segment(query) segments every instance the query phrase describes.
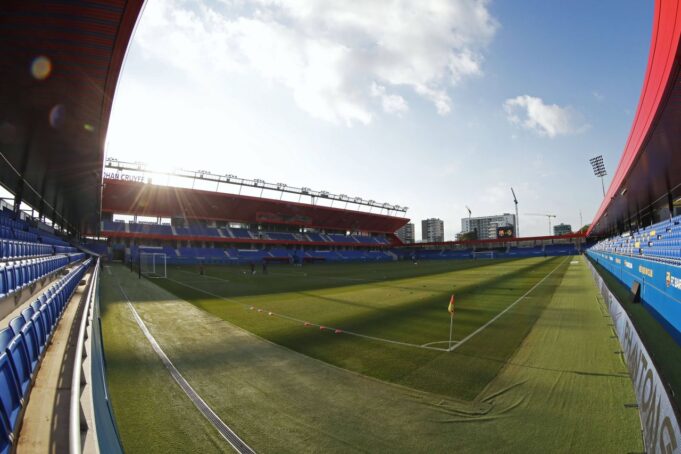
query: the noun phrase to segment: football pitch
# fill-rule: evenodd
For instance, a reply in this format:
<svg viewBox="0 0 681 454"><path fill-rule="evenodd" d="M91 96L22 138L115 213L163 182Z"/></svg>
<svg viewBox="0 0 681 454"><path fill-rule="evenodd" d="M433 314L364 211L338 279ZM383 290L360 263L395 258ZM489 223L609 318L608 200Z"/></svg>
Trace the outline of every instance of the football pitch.
<svg viewBox="0 0 681 454"><path fill-rule="evenodd" d="M104 341L112 400L125 448L129 452L200 451L229 451L229 447L171 378L132 316L133 307L170 360L206 403L257 452L354 451L391 452L478 452L485 450L532 452L587 450L593 452L641 452L640 427L632 388L605 310L581 256L507 260L471 260L294 266L270 266L267 275L258 267L253 275L248 267L206 266L202 276L197 267L169 267L166 279L141 279L121 266L108 267L102 278L102 305ZM448 305L452 293L455 297L451 344Z"/></svg>

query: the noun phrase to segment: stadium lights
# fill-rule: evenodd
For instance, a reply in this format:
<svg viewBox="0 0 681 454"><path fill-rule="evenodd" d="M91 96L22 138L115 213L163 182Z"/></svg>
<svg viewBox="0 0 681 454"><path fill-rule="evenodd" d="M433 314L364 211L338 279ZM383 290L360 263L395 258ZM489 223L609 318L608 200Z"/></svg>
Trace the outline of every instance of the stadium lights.
<svg viewBox="0 0 681 454"><path fill-rule="evenodd" d="M220 183L226 183L231 185L238 186L237 194L241 194L243 188L248 187L261 189L260 196L262 197L265 189L280 192L280 201L283 197L283 193L297 194L299 203L303 195L311 197L313 205L318 198L330 199L333 207L333 201L340 201L345 202L346 209L348 203L352 203L371 207L397 211L401 213L406 213L407 208L384 203L378 203L373 200L365 200L360 197L350 197L345 194L338 195L325 191L316 191L306 187L299 188L290 186L283 183L269 183L261 179L243 179L231 174L220 175L204 170L188 170L176 169L170 170L149 168L146 164L139 162L124 162L114 158L107 158L105 165L105 170L120 172L129 172L187 178L192 179L191 188L194 188L196 180L216 182L215 192L231 193L221 188ZM118 176L108 176L104 178L118 178ZM175 185L166 182L170 187Z"/></svg>
<svg viewBox="0 0 681 454"><path fill-rule="evenodd" d="M592 166L593 170L595 176L601 178L602 188L604 198L605 196L605 192L603 179L607 174L604 164L602 154L589 160Z"/></svg>
<svg viewBox="0 0 681 454"><path fill-rule="evenodd" d="M513 200L515 205L515 212L516 216L515 223L515 236L517 239L520 235L519 234L519 222L518 205L518 201L515 193L513 188L511 186L511 191L513 196Z"/></svg>

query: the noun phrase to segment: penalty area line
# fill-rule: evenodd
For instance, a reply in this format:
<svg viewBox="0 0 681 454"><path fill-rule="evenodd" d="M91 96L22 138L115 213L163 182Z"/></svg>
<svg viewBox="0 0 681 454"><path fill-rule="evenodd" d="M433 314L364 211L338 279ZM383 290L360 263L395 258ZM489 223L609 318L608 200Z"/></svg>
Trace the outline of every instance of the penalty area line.
<svg viewBox="0 0 681 454"><path fill-rule="evenodd" d="M320 328L324 328L330 331L340 331L341 333L363 338L392 344L415 348L446 352L449 349L417 344L377 337L337 328L325 325L321 325L264 309L258 309L268 313L271 316L281 318L301 324L306 324ZM166 279L175 283L222 300L240 305L246 308L254 307L253 306L222 296L200 288L166 277Z"/></svg>
<svg viewBox="0 0 681 454"><path fill-rule="evenodd" d="M497 320L503 315L524 299L533 291L547 279L560 267L568 260L566 258L538 282L533 286L529 290L510 305L487 322L453 346L446 350L450 352L455 350L472 338L481 332Z"/></svg>
<svg viewBox="0 0 681 454"><path fill-rule="evenodd" d="M119 289L126 299L129 308L137 324L172 377L199 411L213 426L218 432L230 445L235 451L241 454L255 454L255 451L249 446L228 426L219 417L186 380L176 368L152 335L134 307L130 299L119 283Z"/></svg>

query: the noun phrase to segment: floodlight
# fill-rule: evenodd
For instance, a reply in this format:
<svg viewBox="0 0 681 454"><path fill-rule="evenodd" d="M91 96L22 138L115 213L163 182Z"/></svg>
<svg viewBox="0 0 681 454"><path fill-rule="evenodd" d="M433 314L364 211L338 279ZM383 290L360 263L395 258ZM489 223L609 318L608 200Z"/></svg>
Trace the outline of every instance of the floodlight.
<svg viewBox="0 0 681 454"><path fill-rule="evenodd" d="M589 160L592 166L593 170L595 176L601 178L602 186L603 196L605 196L603 177L607 175L604 164L602 154Z"/></svg>

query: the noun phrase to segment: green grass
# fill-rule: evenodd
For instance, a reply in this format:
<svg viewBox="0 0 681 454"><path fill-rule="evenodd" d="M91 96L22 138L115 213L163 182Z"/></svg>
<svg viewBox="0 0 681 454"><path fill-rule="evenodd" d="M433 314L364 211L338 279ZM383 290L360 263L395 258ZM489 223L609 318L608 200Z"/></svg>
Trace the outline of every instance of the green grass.
<svg viewBox="0 0 681 454"><path fill-rule="evenodd" d="M215 298L170 281L140 279L122 267L112 267L102 275L102 314L111 398L126 452L164 452L180 450L199 452L229 451L176 386L135 325L117 284L123 287L150 330L173 363L217 414L259 452L490 452L641 452L638 413L623 406L636 400L606 317L596 300L597 291L582 260L556 258L509 261L470 261L323 266L270 268L270 276L244 275L242 268L207 268L210 277L199 277L194 269L170 269L169 277L228 299ZM377 336L417 344L447 339L449 322L446 306L453 289L457 296L455 338L462 339L516 300L554 269L554 273L504 315L453 353L437 352L309 328L299 323L248 309L253 305L298 318Z"/></svg>
<svg viewBox="0 0 681 454"><path fill-rule="evenodd" d="M592 260L591 262L597 269L611 291L622 304L635 326L663 379L674 396L681 396L681 349L678 344L643 304L637 304L631 303L631 294L630 290L600 265Z"/></svg>
<svg viewBox="0 0 681 454"><path fill-rule="evenodd" d="M244 268L226 267L210 267L203 278L194 269L174 268L169 270L167 280L157 280L159 285L206 311L271 341L337 366L383 380L460 399L472 399L480 393L518 347L556 289L567 266L565 258L539 258L514 261L495 262L488 260L420 263L416 266L410 263L327 265L298 268L288 266L270 267L269 275L243 273ZM461 340L483 325L519 298L555 269L555 271L520 304L485 331L485 335L478 335L450 354L417 347L426 343L448 341L450 319L447 310L450 294L455 293L454 340ZM415 344L410 348L379 340L373 340L304 326L300 320L387 340ZM297 320L267 315L271 311Z"/></svg>
<svg viewBox="0 0 681 454"><path fill-rule="evenodd" d="M131 316L115 280L103 278L101 282L102 326L107 367L108 387L117 394L111 403L118 422L125 452L148 452L149 434L173 434L155 438L154 452L213 452L223 445L221 438L209 429L209 423L201 418L198 412L172 379ZM135 421L126 425L125 421ZM188 419L185 415L193 415Z"/></svg>

